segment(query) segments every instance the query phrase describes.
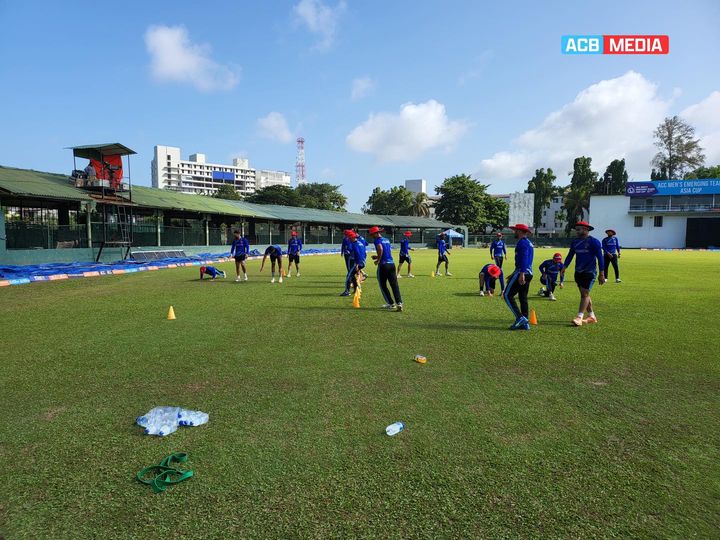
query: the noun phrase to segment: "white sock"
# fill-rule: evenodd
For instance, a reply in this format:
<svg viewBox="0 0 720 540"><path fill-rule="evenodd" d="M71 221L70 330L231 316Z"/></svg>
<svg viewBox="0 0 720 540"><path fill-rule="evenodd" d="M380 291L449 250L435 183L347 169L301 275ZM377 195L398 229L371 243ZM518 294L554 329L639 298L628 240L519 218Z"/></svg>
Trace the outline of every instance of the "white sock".
<svg viewBox="0 0 720 540"><path fill-rule="evenodd" d="M584 314L582 313L584 312L578 312L578 313L577 317L582 319Z"/></svg>
<svg viewBox="0 0 720 540"><path fill-rule="evenodd" d="M592 311L590 311L589 314L589 316L594 318L595 316L594 312Z"/></svg>

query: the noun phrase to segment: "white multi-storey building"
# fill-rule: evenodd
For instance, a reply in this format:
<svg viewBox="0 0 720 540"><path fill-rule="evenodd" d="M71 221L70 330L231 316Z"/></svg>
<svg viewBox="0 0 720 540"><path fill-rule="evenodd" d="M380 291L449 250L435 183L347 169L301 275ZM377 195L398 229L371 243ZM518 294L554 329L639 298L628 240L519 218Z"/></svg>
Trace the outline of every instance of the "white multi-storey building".
<svg viewBox="0 0 720 540"><path fill-rule="evenodd" d="M211 195L217 192L218 188L223 185L230 185L241 195L245 196L253 193L260 188L278 184L290 186L290 174L285 172L265 170L257 171L249 166L248 159L234 158L231 165L207 163L205 154L198 153L190 155L186 161L181 158L181 149L177 147L158 145L154 147L154 153L151 165L152 186L156 188L183 192L183 193Z"/></svg>
<svg viewBox="0 0 720 540"><path fill-rule="evenodd" d="M564 233L566 225L566 214L563 210L563 195L556 195L551 199L550 204L543 208L541 216L541 222L534 224L537 234L559 234Z"/></svg>

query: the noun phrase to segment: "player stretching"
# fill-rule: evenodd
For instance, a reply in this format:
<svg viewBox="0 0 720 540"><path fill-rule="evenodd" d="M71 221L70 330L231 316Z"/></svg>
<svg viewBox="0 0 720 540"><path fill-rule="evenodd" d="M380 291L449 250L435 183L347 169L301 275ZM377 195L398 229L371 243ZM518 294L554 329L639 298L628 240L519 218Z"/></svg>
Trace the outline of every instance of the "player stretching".
<svg viewBox="0 0 720 540"><path fill-rule="evenodd" d="M413 233L407 230L404 234L405 238L401 241L399 255L399 262L397 272L397 277L401 279L401 268L404 262L407 262L408 270L407 278L411 278L416 277L412 274L411 267L412 263L409 251L414 251L414 249L409 247L410 242L409 240Z"/></svg>
<svg viewBox="0 0 720 540"><path fill-rule="evenodd" d="M234 230L234 239L231 245L230 256L234 257L236 270L236 277L235 281L237 282L241 281L240 274L240 270L242 267L244 278L244 282L248 280L247 272L245 262L247 258L249 250L249 244L246 238L242 238L240 230Z"/></svg>
<svg viewBox="0 0 720 540"><path fill-rule="evenodd" d="M447 244L445 240L445 234L441 233L438 241L437 242L438 256L438 260L435 273L436 276L442 276L442 273L439 272L440 265L444 262L445 266L445 270L446 276L453 276L448 270L449 264Z"/></svg>
<svg viewBox="0 0 720 540"><path fill-rule="evenodd" d="M499 279L501 288L501 294L504 293L505 287L504 275L500 267L492 263L488 263L482 268L479 274L479 278L480 296L485 296L484 288L487 292L487 296L491 297L494 295L496 280Z"/></svg>
<svg viewBox="0 0 720 540"><path fill-rule="evenodd" d="M529 330L529 319L528 294L529 286L533 276L532 271L534 252L534 247L528 238L531 233L529 227L524 224L519 224L510 227L514 232L515 237L518 241L515 248L515 269L508 280L503 297L515 317L515 322L511 325L510 330ZM520 308L519 310L514 298L519 295Z"/></svg>
<svg viewBox="0 0 720 540"><path fill-rule="evenodd" d="M585 323L590 324L598 322L593 310L592 301L590 295L590 291L596 279L598 268L599 276L598 280L601 285L606 282L603 263L603 253L600 241L588 234L593 228L585 220L574 224L577 237L572 243L564 263L563 274L576 255L575 272L575 280L580 292L580 302L577 317L572 320L573 326L581 326ZM584 312L588 312L588 317L583 319Z"/></svg>
<svg viewBox="0 0 720 540"><path fill-rule="evenodd" d="M555 301L554 291L558 283L558 276L560 276L559 285L562 287L564 280L562 257L561 253L555 253L552 259L545 260L540 264L539 269L541 273L540 281L543 286L538 293L541 296L547 297L550 301Z"/></svg>
<svg viewBox="0 0 720 540"><path fill-rule="evenodd" d="M619 241L616 236L616 233L612 228L605 231L607 235L602 241L602 247L604 254L604 271L606 278L609 276L609 267L611 263L614 270L616 283L621 283L619 275L618 260L620 257L621 252Z"/></svg>
<svg viewBox="0 0 720 540"><path fill-rule="evenodd" d="M504 241L502 232L497 232L495 240L491 243L490 248L490 252L491 256L494 260L496 265L501 269L505 258L507 255L506 246Z"/></svg>
<svg viewBox="0 0 720 540"><path fill-rule="evenodd" d="M275 283L275 268L277 263L278 267L279 283L283 283L282 271L283 273L282 260L282 248L278 245L271 245L265 250L261 265L260 273L262 272L268 255L270 256L272 278L270 283Z"/></svg>

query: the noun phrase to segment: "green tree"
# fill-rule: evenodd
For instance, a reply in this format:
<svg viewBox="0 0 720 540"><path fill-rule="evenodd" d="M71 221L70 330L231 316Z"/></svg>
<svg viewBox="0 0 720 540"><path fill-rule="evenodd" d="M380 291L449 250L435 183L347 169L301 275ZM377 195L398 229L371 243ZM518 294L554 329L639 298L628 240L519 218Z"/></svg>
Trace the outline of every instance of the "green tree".
<svg viewBox="0 0 720 540"><path fill-rule="evenodd" d="M217 192L212 196L215 198L233 200L241 200L242 196L234 189L234 187L228 184L224 184L219 187Z"/></svg>
<svg viewBox="0 0 720 540"><path fill-rule="evenodd" d="M650 164L659 168L666 167L668 179L675 179L682 178L687 171L701 167L704 163L704 157L703 150L695 136L695 132L693 127L677 116L666 118L654 131L655 145L659 150Z"/></svg>
<svg viewBox="0 0 720 540"><path fill-rule="evenodd" d="M489 227L494 231L500 230L508 226L509 214L509 204L501 199L485 194L485 219L484 226Z"/></svg>
<svg viewBox="0 0 720 540"><path fill-rule="evenodd" d="M395 186L388 190L383 190L377 186L373 191L368 200L361 210L368 214L395 215L413 215L414 198L412 193L407 188Z"/></svg>
<svg viewBox="0 0 720 540"><path fill-rule="evenodd" d="M326 210L341 211L346 211L347 198L339 191L340 186L333 185L328 183L305 183L299 185L295 190L300 200L302 206Z"/></svg>
<svg viewBox="0 0 720 540"><path fill-rule="evenodd" d="M485 226L489 221L487 213L488 196L486 192L487 186L479 183L466 174L460 174L445 179L442 185L436 188L436 193L442 197L436 205L436 216L440 220L454 224L467 226L471 233L483 233Z"/></svg>
<svg viewBox="0 0 720 540"><path fill-rule="evenodd" d="M628 179L628 174L625 168L625 159L615 160L611 162L608 166L602 178L598 183L596 187L595 193L605 195L624 195L626 186Z"/></svg>
<svg viewBox="0 0 720 540"><path fill-rule="evenodd" d="M689 173L685 174L685 179L720 179L720 164L715 166L707 167L700 167Z"/></svg>
<svg viewBox="0 0 720 540"><path fill-rule="evenodd" d="M554 184L556 177L550 167L546 170L543 168L536 170L533 178L528 183L526 193L534 193L533 226L537 227L541 223L543 210L549 205L553 198L557 193L558 189Z"/></svg>
<svg viewBox="0 0 720 540"><path fill-rule="evenodd" d="M651 174L651 180L655 181L666 180L668 179L666 166L665 168L664 164L663 166L661 166L659 171L658 171L654 168L652 169Z"/></svg>
<svg viewBox="0 0 720 540"><path fill-rule="evenodd" d="M258 190L253 194L245 198L247 202L259 204L274 204L290 206L302 206L300 198L296 191L291 187L280 185L272 185Z"/></svg>
<svg viewBox="0 0 720 540"><path fill-rule="evenodd" d="M415 196L413 202L412 213L414 216L425 217L429 217L430 213L430 210L427 193L419 192Z"/></svg>
<svg viewBox="0 0 720 540"><path fill-rule="evenodd" d="M563 206L566 213L566 230L569 232L577 221L582 220L586 212L589 212L589 208L590 196L594 191L598 182L598 173L591 170L592 158L583 156L575 158L570 186L566 189Z"/></svg>

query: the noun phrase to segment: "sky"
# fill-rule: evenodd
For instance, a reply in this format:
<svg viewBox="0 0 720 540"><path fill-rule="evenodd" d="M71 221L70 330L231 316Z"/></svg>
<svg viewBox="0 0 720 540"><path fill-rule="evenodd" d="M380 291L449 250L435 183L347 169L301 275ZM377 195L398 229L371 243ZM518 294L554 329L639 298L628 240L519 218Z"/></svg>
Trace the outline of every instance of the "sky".
<svg viewBox="0 0 720 540"><path fill-rule="evenodd" d="M131 162L132 183L149 185L153 145L180 146L184 157L196 152L205 153L209 162L230 163L233 157L248 157L251 167L290 171L294 175L297 136L305 137L307 179L341 185L350 210L359 210L376 185L386 189L412 178L426 178L431 192L447 177L466 172L489 186L491 194L523 190L537 167L553 167L560 184L567 184L574 156L591 155L594 169L601 172L613 158L625 158L631 179L648 180L654 151L652 133L664 116L681 115L695 127L710 166L720 162L720 4L717 0L584 2L523 0L512 2L393 0L189 1L68 2L0 0L0 165L70 173L73 158L66 146L117 141L137 151ZM671 54L658 56L562 55L559 41L564 34L669 34Z"/></svg>

